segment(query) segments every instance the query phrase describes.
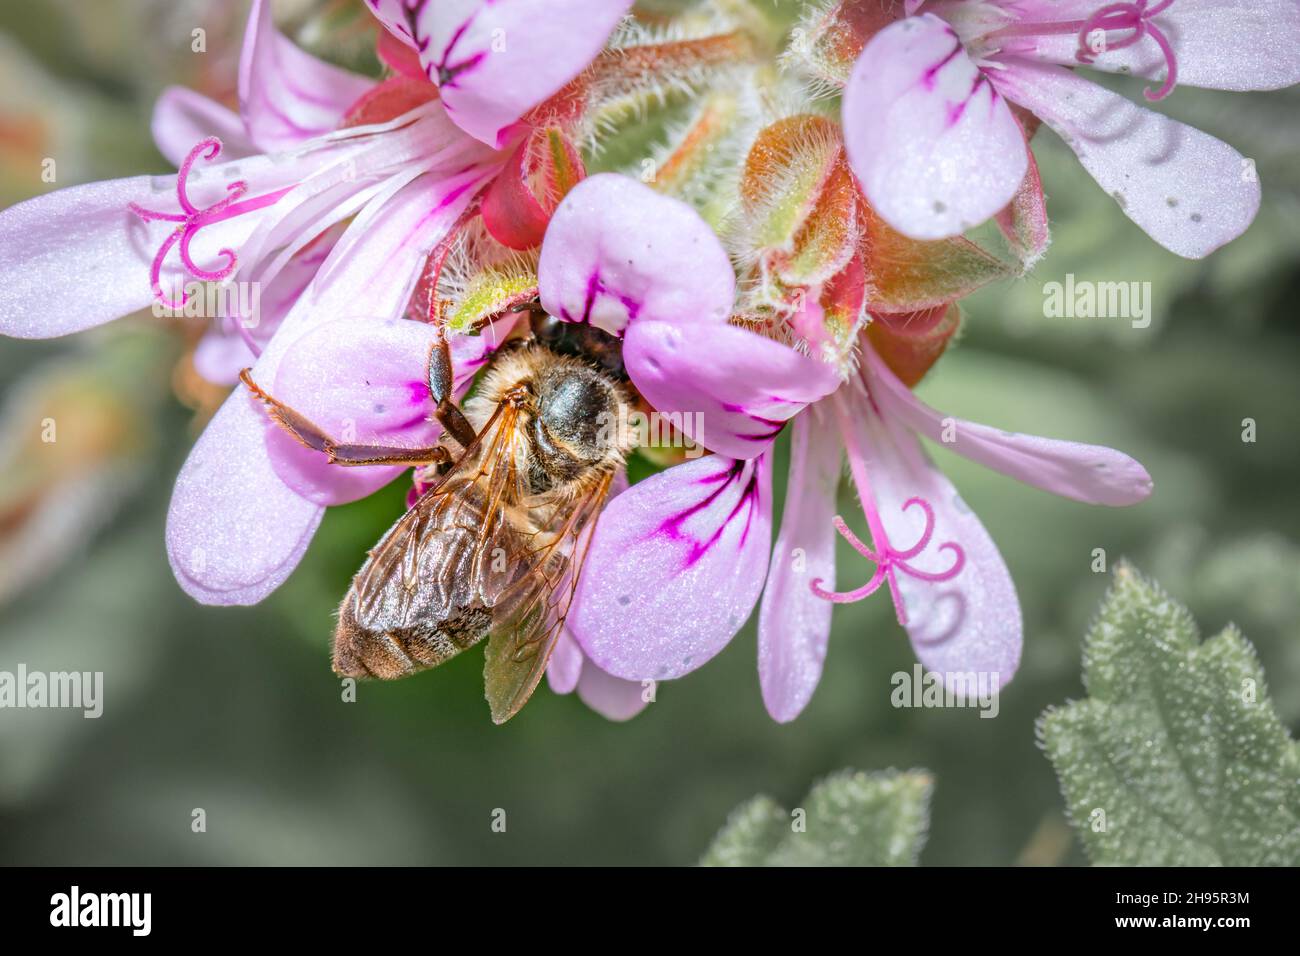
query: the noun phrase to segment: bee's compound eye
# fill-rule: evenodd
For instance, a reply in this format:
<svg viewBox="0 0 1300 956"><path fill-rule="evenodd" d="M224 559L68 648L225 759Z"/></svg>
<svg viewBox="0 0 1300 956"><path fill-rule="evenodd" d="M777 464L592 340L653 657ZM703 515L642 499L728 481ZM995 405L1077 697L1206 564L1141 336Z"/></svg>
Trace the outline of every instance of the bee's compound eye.
<svg viewBox="0 0 1300 956"><path fill-rule="evenodd" d="M543 391L538 414L549 432L556 438L597 458L611 440L613 420L610 387L596 375L587 373L565 376Z"/></svg>

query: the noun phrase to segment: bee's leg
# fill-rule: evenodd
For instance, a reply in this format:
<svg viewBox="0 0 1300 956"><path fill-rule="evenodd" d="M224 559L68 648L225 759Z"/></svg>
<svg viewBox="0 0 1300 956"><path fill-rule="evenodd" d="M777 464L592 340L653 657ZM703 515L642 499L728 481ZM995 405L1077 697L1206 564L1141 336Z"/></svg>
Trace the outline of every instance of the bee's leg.
<svg viewBox="0 0 1300 956"><path fill-rule="evenodd" d="M438 464L451 460L450 452L440 446L412 448L408 447L365 444L350 444L337 442L302 414L268 394L253 381L249 369L243 369L239 378L249 390L267 406L270 418L304 446L327 455L330 463L346 466L377 465L408 465Z"/></svg>
<svg viewBox="0 0 1300 956"><path fill-rule="evenodd" d="M330 463L345 466L386 465L421 465L438 464L452 461L452 456L445 448L438 446L412 448L392 446L357 444L331 444L327 451Z"/></svg>
<svg viewBox="0 0 1300 956"><path fill-rule="evenodd" d="M476 439L476 431L453 400L454 377L449 345L446 335L441 333L438 341L431 349L427 365L429 386L432 399L436 403L435 416L446 431L462 448L466 448Z"/></svg>

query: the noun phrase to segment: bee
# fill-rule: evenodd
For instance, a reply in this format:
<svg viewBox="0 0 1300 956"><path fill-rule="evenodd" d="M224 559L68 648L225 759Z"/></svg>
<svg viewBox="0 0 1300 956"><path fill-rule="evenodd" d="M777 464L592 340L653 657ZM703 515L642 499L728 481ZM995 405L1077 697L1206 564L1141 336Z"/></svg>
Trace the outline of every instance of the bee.
<svg viewBox="0 0 1300 956"><path fill-rule="evenodd" d="M267 407L272 420L297 440L340 466L398 464L418 466L431 484L370 552L340 605L333 647L333 669L343 677L396 679L433 667L487 638L485 684L493 719L498 725L517 713L538 685L572 602L595 521L629 452L619 428L609 426L629 401L631 388L622 365L618 340L596 328L557 321L532 305L529 335L507 341L493 356L462 411L452 397L453 369L445 331L429 352L427 375L436 420L443 426L438 444L424 449L338 443L296 411L260 389L246 369L241 380Z"/></svg>

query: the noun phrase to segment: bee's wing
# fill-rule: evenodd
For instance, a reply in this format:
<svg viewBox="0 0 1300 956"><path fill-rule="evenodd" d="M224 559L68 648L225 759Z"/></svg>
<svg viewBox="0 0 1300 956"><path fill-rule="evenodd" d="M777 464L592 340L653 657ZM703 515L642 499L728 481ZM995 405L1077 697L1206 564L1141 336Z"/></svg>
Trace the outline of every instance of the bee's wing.
<svg viewBox="0 0 1300 956"><path fill-rule="evenodd" d="M577 499L558 504L551 516L536 523L552 531L527 547L520 558L530 570L511 583L494 608L485 664L485 690L494 722L501 724L514 715L527 701L541 679L569 611L597 517L607 497L614 476L608 474Z"/></svg>
<svg viewBox="0 0 1300 956"><path fill-rule="evenodd" d="M511 585L529 569L510 557L522 549L522 536L508 523L506 511L524 495L517 464L517 408L502 403L477 438L436 486L427 491L394 525L371 552L342 602L335 638L335 671L351 676L400 677L439 664L485 637L493 620L492 609Z"/></svg>

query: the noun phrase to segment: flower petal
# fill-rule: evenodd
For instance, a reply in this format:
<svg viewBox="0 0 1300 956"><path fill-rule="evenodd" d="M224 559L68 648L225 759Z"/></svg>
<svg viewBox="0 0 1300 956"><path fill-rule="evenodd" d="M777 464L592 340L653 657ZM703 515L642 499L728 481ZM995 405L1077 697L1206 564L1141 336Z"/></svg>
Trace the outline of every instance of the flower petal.
<svg viewBox="0 0 1300 956"><path fill-rule="evenodd" d="M579 698L592 710L612 721L625 721L639 713L648 705L642 682L625 680L607 674L587 659L573 637L566 630L561 632L548 663L546 673L548 684L555 694L568 694L576 690Z"/></svg>
<svg viewBox="0 0 1300 956"><path fill-rule="evenodd" d="M166 546L173 571L181 588L203 604L256 604L283 582L302 557L323 516L323 509L294 493L279 479L263 449L264 423L240 390L228 398L199 437L177 479L167 520Z"/></svg>
<svg viewBox="0 0 1300 956"><path fill-rule="evenodd" d="M539 263L539 288L542 305L550 314L566 321L588 322L617 335L633 320L724 322L732 311L736 282L728 256L713 231L688 204L659 194L629 177L607 173L589 177L572 189L555 211L543 242Z"/></svg>
<svg viewBox="0 0 1300 956"><path fill-rule="evenodd" d="M820 679L831 626L832 604L814 595L809 582L818 578L829 582L835 580L835 532L832 524L842 461L838 433L821 406L815 405L796 418L792 429L790 470L786 502L760 608L758 631L758 666L764 702L772 718L783 723L794 719L806 706Z"/></svg>
<svg viewBox="0 0 1300 956"><path fill-rule="evenodd" d="M546 675L549 687L555 693L563 695L573 692L577 686L583 669L584 657L580 648L566 628L560 634L547 664Z"/></svg>
<svg viewBox="0 0 1300 956"><path fill-rule="evenodd" d="M935 517L933 544L907 563L924 572L941 573L952 567L953 553L940 545L955 541L964 552L965 563L954 578L930 583L898 570L896 577L908 619L906 628L918 658L930 670L943 675L946 686L953 686L958 675L973 673L997 676L995 686L1006 684L1018 667L1022 641L1022 619L1014 585L1000 553L978 518L962 500L946 477L929 461L915 436L900 423L875 413L863 395L857 395L853 427L867 458L865 466L885 530L895 548L910 548L921 538L927 524L921 508L904 506L908 500L919 496L932 507Z"/></svg>
<svg viewBox="0 0 1300 956"><path fill-rule="evenodd" d="M740 459L750 459L766 450L789 418L839 386L839 374L829 365L749 330L724 324L678 323L638 319L626 333L622 357L637 391L660 413L681 413L681 431L695 442L721 454Z"/></svg>
<svg viewBox="0 0 1300 956"><path fill-rule="evenodd" d="M890 225L914 239L938 239L957 235L993 216L1011 200L1027 171L1027 154L1023 135L1007 103L967 54L952 27L930 13L898 21L877 33L859 55L843 95L844 136L851 164L871 205Z"/></svg>
<svg viewBox="0 0 1300 956"><path fill-rule="evenodd" d="M1051 493L1090 504L1114 506L1132 505L1147 498L1152 490L1152 479L1140 463L1128 456L1107 447L1006 432L996 428L948 416L920 401L870 348L865 353L863 368L871 394L884 413L895 417L915 431L984 466Z"/></svg>
<svg viewBox="0 0 1300 956"><path fill-rule="evenodd" d="M609 720L619 722L627 721L641 712L649 703L645 698L645 689L642 681L630 681L615 677L602 670L590 661L585 660L577 687L578 696L589 708Z"/></svg>
<svg viewBox="0 0 1300 956"><path fill-rule="evenodd" d="M434 419L427 381L428 357L438 338L437 330L429 324L397 319L377 322L343 318L317 325L292 343L280 363L274 382L258 382L273 395L307 417L327 434L348 443L424 447L435 444L441 429ZM331 464L323 453L302 446L278 426L268 422L266 440L272 463L282 480L298 494L321 505L341 504L368 496L406 470L406 466L343 467Z"/></svg>
<svg viewBox="0 0 1300 956"><path fill-rule="evenodd" d="M1252 165L1233 148L1203 132L1146 109L1063 68L1022 62L999 72L995 80L1006 96L1035 113L1064 139L1099 185L1120 204L1122 210L1157 242L1174 253L1191 259L1201 258L1240 235L1251 224L1260 204L1260 186Z"/></svg>
<svg viewBox="0 0 1300 956"><path fill-rule="evenodd" d="M1178 84L1235 91L1280 89L1300 82L1300 6L1292 0L1177 0L1151 20L1172 45L1176 56ZM1107 49L1096 56L1093 69L1163 80L1167 67L1166 57L1154 40L1147 38L1131 46ZM1076 33L1021 38L1003 47L1003 52L1028 59L1075 67L1079 41ZM1026 18L1047 21L1085 19L1099 9L1098 0L1041 0L1023 13ZM1114 39L1127 35L1129 30L1111 34Z"/></svg>
<svg viewBox="0 0 1300 956"><path fill-rule="evenodd" d="M91 328L149 306L154 299L150 284L150 265L157 250L174 230L175 222L142 222L128 209L129 204L166 211L179 210L174 193L176 178L143 176L70 187L29 199L0 213L0 334L23 338L49 338ZM282 186L284 177L262 158L197 170L190 176L190 195L200 207L208 205L225 193L225 186L241 167L251 186L273 179ZM259 212L211 224L196 234L193 249L197 262L219 261L218 248L238 247L257 223ZM163 288L170 288L180 273L172 269L173 256L163 271Z"/></svg>
<svg viewBox="0 0 1300 956"><path fill-rule="evenodd" d="M313 279L346 227L342 222L328 229L287 261L282 268L267 281L252 280L239 287L238 309L233 315L229 308L237 302L234 294L225 303L227 308L213 328L206 332L196 347L194 358L195 369L204 378L216 384L232 386L238 382L240 371L251 366ZM246 303L242 300L247 288L257 297Z"/></svg>
<svg viewBox="0 0 1300 956"><path fill-rule="evenodd" d="M247 343L230 322L226 321L207 330L196 345L193 357L194 370L207 381L217 385L232 386L238 381L239 371L252 365L256 357Z"/></svg>
<svg viewBox="0 0 1300 956"><path fill-rule="evenodd" d="M239 93L240 109L250 140L266 153L293 148L308 139L325 134L337 128L347 109L374 85L373 81L319 60L297 47L275 28L269 0L254 0L245 35L239 70Z"/></svg>
<svg viewBox="0 0 1300 956"><path fill-rule="evenodd" d="M249 394L242 389L232 393L199 438L178 477L168 516L167 547L172 567L183 588L202 603L254 604L276 589L296 566L321 519L323 508L294 492L278 477L265 450L266 416ZM359 320L394 318L405 307L425 256L461 214L475 193L466 187L465 176L443 179L430 175L409 184L377 210L365 209L338 241L313 284L295 306L252 369L255 382L274 382L281 362L294 339L332 318L353 316L363 307Z"/></svg>
<svg viewBox="0 0 1300 956"><path fill-rule="evenodd" d="M770 546L770 455L746 462L710 455L672 467L636 484L609 503L599 520L584 567L568 626L590 660L609 674L629 680L676 678L695 669L720 652L747 619L762 590Z"/></svg>
<svg viewBox="0 0 1300 956"><path fill-rule="evenodd" d="M259 156L207 165L201 160L188 174L188 197L201 210L229 197L229 187L240 181L248 186L243 213L208 223L193 234L192 255L197 264L223 263L226 248L238 252L233 279L258 281L269 288L270 277L259 268L274 252L285 261L336 223L357 213L371 198L388 196L409 181L447 183L446 191L433 190L438 202L423 212L429 223L440 222L446 204L461 203L493 172L496 156L453 126L435 103L422 116L398 129L374 127L329 139L288 157ZM166 241L175 241L175 223L167 220L142 221L129 207L176 215L182 210L176 195L178 176L141 177L71 187L31 199L0 212L0 333L25 338L52 337L93 327L149 305L153 300L149 266ZM173 295L186 277L174 248L162 261L160 285Z"/></svg>
<svg viewBox="0 0 1300 956"><path fill-rule="evenodd" d="M544 101L582 71L602 48L613 29L632 6L632 0L568 0L560 5L551 0L440 0L409 5L387 0L368 0L373 11L393 33L416 49L429 79L438 83L449 112L462 129L496 149L504 146L511 128L528 110Z"/></svg>
<svg viewBox="0 0 1300 956"><path fill-rule="evenodd" d="M433 325L401 319L380 321L340 319L315 327L292 343L279 366L271 394L298 411L328 434L349 443L409 447L429 447L435 444L441 431L428 390L428 357L438 338ZM364 498L406 471L409 466L332 466L324 454L302 446L277 425L267 422L267 451L280 478L298 494L321 505L336 505ZM489 336L456 335L450 339L456 394L462 394L492 349Z"/></svg>
<svg viewBox="0 0 1300 956"><path fill-rule="evenodd" d="M138 223L126 207L131 202L145 203L153 194L151 177L137 177L72 187L30 199L0 213L0 334L22 338L48 338L80 331L112 320L148 306L153 298L148 279L151 259L167 234L166 223Z"/></svg>
<svg viewBox="0 0 1300 956"><path fill-rule="evenodd" d="M223 143L223 158L230 160L252 155L260 151L249 139L242 120L237 114L211 99L187 88L174 86L163 90L155 104L151 125L152 134L158 150L174 165L179 167L195 144L208 136L217 136Z"/></svg>
<svg viewBox="0 0 1300 956"><path fill-rule="evenodd" d="M549 220L549 214L540 204L525 180L524 169L529 143L525 140L514 152L503 170L486 190L481 205L482 224L496 240L509 248L519 250L531 249L541 245Z"/></svg>

